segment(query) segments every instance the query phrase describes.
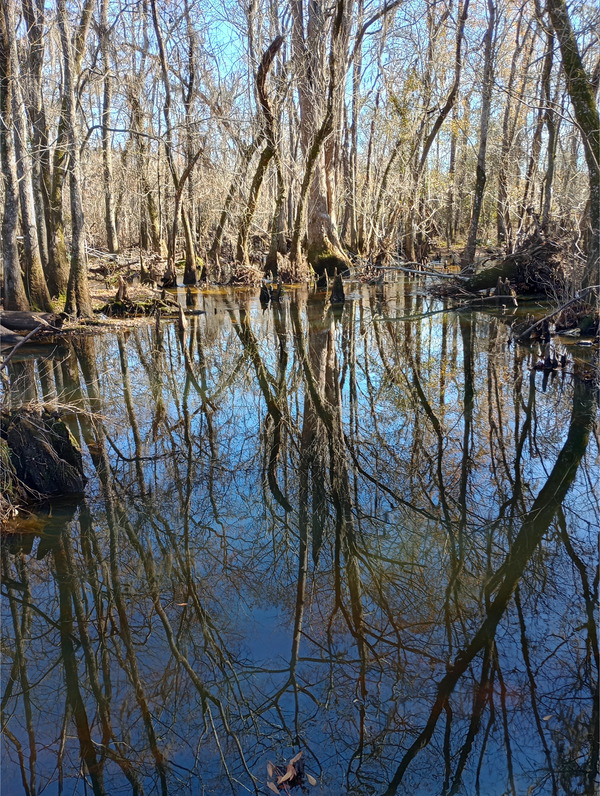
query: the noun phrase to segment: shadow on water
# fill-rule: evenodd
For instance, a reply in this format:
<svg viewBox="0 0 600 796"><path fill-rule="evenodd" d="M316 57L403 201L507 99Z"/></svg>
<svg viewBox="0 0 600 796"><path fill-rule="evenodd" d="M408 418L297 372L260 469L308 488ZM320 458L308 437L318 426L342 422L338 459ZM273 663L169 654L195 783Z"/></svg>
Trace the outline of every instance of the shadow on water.
<svg viewBox="0 0 600 796"><path fill-rule="evenodd" d="M188 296L188 328L155 324L79 340L50 359L25 358L8 366L12 406L39 401L58 410L86 456L88 484L80 502L53 502L14 521L2 544L2 676L3 785L7 793L181 794L268 793L267 760L283 766L301 749L316 794L593 794L598 766L598 641L595 609L598 589L598 417L596 392L567 373L543 385L526 349L510 347L508 325L489 315L458 315L418 293L409 280L362 291L334 312L321 295L298 290L264 310L252 291Z"/></svg>

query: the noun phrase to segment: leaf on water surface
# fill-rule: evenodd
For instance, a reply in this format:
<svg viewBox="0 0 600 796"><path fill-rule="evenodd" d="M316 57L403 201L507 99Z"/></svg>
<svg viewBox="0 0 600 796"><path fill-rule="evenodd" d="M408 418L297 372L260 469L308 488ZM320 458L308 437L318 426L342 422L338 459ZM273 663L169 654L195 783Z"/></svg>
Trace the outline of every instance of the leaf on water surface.
<svg viewBox="0 0 600 796"><path fill-rule="evenodd" d="M294 756L289 762L289 765L293 765L294 764L301 758L303 753L302 750Z"/></svg>
<svg viewBox="0 0 600 796"><path fill-rule="evenodd" d="M268 782L267 785L268 788L273 792L277 794L280 794L280 792L276 785L272 782Z"/></svg>
<svg viewBox="0 0 600 796"><path fill-rule="evenodd" d="M309 774L305 774L307 780L311 786L315 786L317 785L317 781L314 777Z"/></svg>
<svg viewBox="0 0 600 796"><path fill-rule="evenodd" d="M277 783L278 785L293 779L296 774L296 769L292 764L288 764L286 771L284 775L278 778Z"/></svg>
<svg viewBox="0 0 600 796"><path fill-rule="evenodd" d="M274 777L276 773L276 770L274 765L269 761L267 763L267 770L268 774L270 777Z"/></svg>

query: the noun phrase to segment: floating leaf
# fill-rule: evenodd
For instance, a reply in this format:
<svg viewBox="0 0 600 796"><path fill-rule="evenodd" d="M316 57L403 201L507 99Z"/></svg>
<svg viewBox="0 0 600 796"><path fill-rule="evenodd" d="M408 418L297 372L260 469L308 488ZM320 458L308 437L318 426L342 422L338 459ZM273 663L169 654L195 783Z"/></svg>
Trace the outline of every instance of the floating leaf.
<svg viewBox="0 0 600 796"><path fill-rule="evenodd" d="M272 782L270 780L267 784L267 787L273 792L277 794L280 794L280 792L276 785Z"/></svg>
<svg viewBox="0 0 600 796"><path fill-rule="evenodd" d="M315 786L317 785L317 781L314 777L309 774L307 774L305 775L307 780L311 786Z"/></svg>
<svg viewBox="0 0 600 796"><path fill-rule="evenodd" d="M289 764L287 767L286 773L282 776L278 778L277 783L279 785L294 778L296 774L296 770L293 765Z"/></svg>
<svg viewBox="0 0 600 796"><path fill-rule="evenodd" d="M542 721L548 721L551 717L552 719L552 714L550 714L548 715L543 717Z"/></svg>
<svg viewBox="0 0 600 796"><path fill-rule="evenodd" d="M294 764L301 758L303 753L302 750L289 761L289 765L293 765Z"/></svg>
<svg viewBox="0 0 600 796"><path fill-rule="evenodd" d="M276 772L274 765L269 761L267 763L267 770L269 777L274 777Z"/></svg>

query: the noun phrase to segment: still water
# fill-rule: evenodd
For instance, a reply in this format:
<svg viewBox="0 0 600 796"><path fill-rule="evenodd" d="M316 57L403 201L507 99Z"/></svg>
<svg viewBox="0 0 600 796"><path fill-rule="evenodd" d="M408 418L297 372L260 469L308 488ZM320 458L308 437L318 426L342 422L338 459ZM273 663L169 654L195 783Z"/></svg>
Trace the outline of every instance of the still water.
<svg viewBox="0 0 600 796"><path fill-rule="evenodd" d="M328 308L323 295L291 290L281 303L262 309L255 291L188 294L188 329L166 323L83 337L56 350L54 360L27 360L11 365L12 405L35 399L57 405L84 454L88 482L82 499L54 502L16 524L4 541L2 557L2 794L268 794L277 791L268 761L281 768L301 750L306 774L280 783L280 791L299 781L314 796L386 794L593 794L598 763L598 645L596 617L600 488L597 395L568 369L550 378L532 368L536 355L510 342L509 318L447 311L408 281L357 289L341 311Z"/></svg>

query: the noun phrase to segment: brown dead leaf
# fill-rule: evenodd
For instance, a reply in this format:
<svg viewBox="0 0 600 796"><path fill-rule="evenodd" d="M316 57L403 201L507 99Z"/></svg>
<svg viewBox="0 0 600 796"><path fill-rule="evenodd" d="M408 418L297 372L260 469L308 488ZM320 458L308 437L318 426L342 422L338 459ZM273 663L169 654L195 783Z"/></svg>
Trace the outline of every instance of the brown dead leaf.
<svg viewBox="0 0 600 796"><path fill-rule="evenodd" d="M288 764L286 771L284 775L278 778L277 783L278 785L293 779L296 775L296 770L294 766L290 764Z"/></svg>
<svg viewBox="0 0 600 796"><path fill-rule="evenodd" d="M274 766L269 760L267 763L267 770L269 777L273 778L275 775L276 771Z"/></svg>
<svg viewBox="0 0 600 796"><path fill-rule="evenodd" d="M316 786L317 784L317 780L312 776L308 774L305 774L307 780L311 786Z"/></svg>
<svg viewBox="0 0 600 796"><path fill-rule="evenodd" d="M280 792L276 785L272 782L270 780L267 784L267 787L273 792L277 794L280 794Z"/></svg>
<svg viewBox="0 0 600 796"><path fill-rule="evenodd" d="M293 765L294 764L301 758L303 753L302 750L297 754L289 761L289 765Z"/></svg>

